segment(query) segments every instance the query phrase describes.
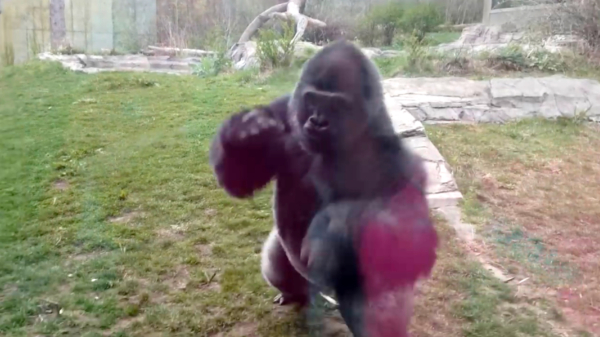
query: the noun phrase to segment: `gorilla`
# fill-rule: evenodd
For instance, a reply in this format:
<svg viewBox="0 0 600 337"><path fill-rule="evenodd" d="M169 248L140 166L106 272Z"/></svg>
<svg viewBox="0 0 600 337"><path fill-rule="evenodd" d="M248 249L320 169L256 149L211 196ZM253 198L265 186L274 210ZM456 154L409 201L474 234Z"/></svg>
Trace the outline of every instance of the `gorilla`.
<svg viewBox="0 0 600 337"><path fill-rule="evenodd" d="M264 279L281 293L275 299L280 304L310 305L314 287L333 292L339 302L339 310L354 336L385 337L408 337L408 325L412 315L413 289L418 279L428 277L435 263L438 237L431 219L424 190L427 178L421 158L409 151L395 133L385 106L379 73L375 65L353 44L342 40L326 46L305 63L294 93L277 98L269 104L235 114L223 123L211 145L210 162L220 185L233 197L248 198L274 179L273 209L275 224L263 246L261 268Z"/></svg>

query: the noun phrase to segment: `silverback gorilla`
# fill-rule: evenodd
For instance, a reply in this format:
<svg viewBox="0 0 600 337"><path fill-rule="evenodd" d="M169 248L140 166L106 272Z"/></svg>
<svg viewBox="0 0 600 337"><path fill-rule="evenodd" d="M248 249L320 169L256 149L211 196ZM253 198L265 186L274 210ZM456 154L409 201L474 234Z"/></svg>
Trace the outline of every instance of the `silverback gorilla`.
<svg viewBox="0 0 600 337"><path fill-rule="evenodd" d="M293 94L278 98L269 104L235 114L223 124L211 146L210 161L220 185L233 197L246 198L275 178L274 207L275 225L263 246L261 268L265 280L282 293L276 298L280 304L294 303L305 307L309 302L309 287L333 291L338 300L341 314L355 336L380 337L408 337L408 326L412 312L413 288L418 279L429 275L435 263L438 237L429 215L424 189L427 177L420 158L408 151L394 131L385 106L379 74L374 64L350 42L338 41L327 46L306 62Z"/></svg>

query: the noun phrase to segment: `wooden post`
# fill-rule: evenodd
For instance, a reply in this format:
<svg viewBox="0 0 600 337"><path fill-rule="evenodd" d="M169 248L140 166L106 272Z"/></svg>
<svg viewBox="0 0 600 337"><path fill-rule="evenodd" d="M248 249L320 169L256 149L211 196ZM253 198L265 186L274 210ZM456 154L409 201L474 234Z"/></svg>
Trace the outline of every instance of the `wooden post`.
<svg viewBox="0 0 600 337"><path fill-rule="evenodd" d="M489 25L490 21L490 13L492 6L492 0L482 0L483 2L483 10L482 23L485 25Z"/></svg>
<svg viewBox="0 0 600 337"><path fill-rule="evenodd" d="M51 38L51 48L54 50L64 46L66 38L65 8L65 0L50 0L50 16Z"/></svg>

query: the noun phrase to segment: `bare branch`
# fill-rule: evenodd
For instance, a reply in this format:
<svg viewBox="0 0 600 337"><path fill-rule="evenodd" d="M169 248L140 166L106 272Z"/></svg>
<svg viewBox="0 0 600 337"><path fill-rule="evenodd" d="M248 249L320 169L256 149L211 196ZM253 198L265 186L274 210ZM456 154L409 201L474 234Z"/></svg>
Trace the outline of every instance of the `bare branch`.
<svg viewBox="0 0 600 337"><path fill-rule="evenodd" d="M288 7L288 3L283 3L271 7L260 14L250 23L243 33L237 43L244 43L250 40L257 30L261 28L264 24L264 23L270 19L273 13L281 12L285 12Z"/></svg>
<svg viewBox="0 0 600 337"><path fill-rule="evenodd" d="M305 31L308 26L315 27L324 27L327 25L325 23L319 20L311 18L301 13L301 9L305 6L306 0L292 0L287 3L287 10L283 13L272 13L271 16L277 18L281 20L294 20L297 26L296 29L296 33L291 42L293 44L300 40L304 34Z"/></svg>
<svg viewBox="0 0 600 337"><path fill-rule="evenodd" d="M267 20L274 18L287 21L296 21L296 33L290 43L294 44L301 39L305 31L308 26L319 27L326 27L325 23L319 20L308 17L302 13L306 4L306 0L290 0L290 1L276 5L259 14L250 24L246 29L236 44L231 47L227 55L236 62L240 61L248 51L246 45L252 37L264 24Z"/></svg>
<svg viewBox="0 0 600 337"><path fill-rule="evenodd" d="M294 37L293 42L295 42L302 37L307 27L325 27L327 23L305 16L301 11L304 7L306 0L292 0L288 2L276 5L266 10L257 16L248 26L238 41L238 44L248 42L256 32L263 26L265 22L272 18L276 18L282 20L294 20L297 25L296 34Z"/></svg>

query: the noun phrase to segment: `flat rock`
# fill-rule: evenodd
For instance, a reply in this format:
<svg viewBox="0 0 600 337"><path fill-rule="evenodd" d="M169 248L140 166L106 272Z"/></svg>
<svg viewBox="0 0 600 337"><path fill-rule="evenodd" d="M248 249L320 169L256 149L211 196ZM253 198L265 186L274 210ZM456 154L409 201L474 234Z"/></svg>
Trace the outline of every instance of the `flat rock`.
<svg viewBox="0 0 600 337"><path fill-rule="evenodd" d="M497 78L487 81L476 81L463 78L446 77L442 78L396 78L383 80L384 93L393 99L394 104L402 107L412 114L418 121L430 123L448 123L452 122L473 123L503 123L529 117L542 117L552 119L559 117L584 117L591 121L600 121L600 83L594 80L569 78L562 76L551 76L539 78L528 77L522 78Z"/></svg>
<svg viewBox="0 0 600 337"><path fill-rule="evenodd" d="M452 192L441 193L433 194L428 194L427 197L430 209L438 209L446 207L456 207L460 202L464 198L460 191L454 191Z"/></svg>
<svg viewBox="0 0 600 337"><path fill-rule="evenodd" d="M442 216L448 223L451 226L456 230L458 237L467 242L472 242L475 238L475 229L473 225L464 223L462 221L461 210L459 206L455 205L450 205L448 206L443 206L436 208L436 212Z"/></svg>
<svg viewBox="0 0 600 337"><path fill-rule="evenodd" d="M489 83L486 81L475 81L464 78L456 77L443 77L439 78L394 78L383 80L384 92L391 97L402 97L417 102L431 102L430 97L434 100L447 101L451 102L454 101L459 102L465 99L472 100L480 98L484 99L488 99Z"/></svg>
<svg viewBox="0 0 600 337"><path fill-rule="evenodd" d="M440 153L430 140L426 137L424 127L408 110L403 108L401 102L397 97L391 97L387 95L385 97L386 106L397 134L403 138L408 148L424 160L424 165L428 175L428 183L426 187L426 191L431 208L435 208L447 206L455 206L462 198L448 165Z"/></svg>
<svg viewBox="0 0 600 337"><path fill-rule="evenodd" d="M64 67L74 71L82 72L92 74L102 72L122 71L129 72L152 72L178 75L191 73L193 65L199 63L202 58L198 57L151 56L141 55L86 55L82 54L72 55L64 55L48 53L43 53L37 56L42 60L56 61L61 63Z"/></svg>
<svg viewBox="0 0 600 337"><path fill-rule="evenodd" d="M561 116L571 117L576 113L586 112L589 117L594 117L598 118L600 115L600 82L588 79L575 79L555 76L553 77L538 79L548 90L553 96L555 100L549 100L550 106L560 113Z"/></svg>
<svg viewBox="0 0 600 337"><path fill-rule="evenodd" d="M410 149L424 159L426 168L428 175L428 183L425 191L429 194L437 194L441 193L454 192L458 190L457 186L447 163L437 149L426 136L417 136L405 138L405 142Z"/></svg>
<svg viewBox="0 0 600 337"><path fill-rule="evenodd" d="M395 130L398 135L404 137L408 137L418 135L424 135L425 133L424 127L422 123L415 118L411 113L402 107L402 105L397 102L395 98L387 96L385 98L385 103L392 121Z"/></svg>
<svg viewBox="0 0 600 337"><path fill-rule="evenodd" d="M191 67L190 63L186 62L178 61L158 61L152 60L148 62L151 69L173 69L185 71L191 72Z"/></svg>

